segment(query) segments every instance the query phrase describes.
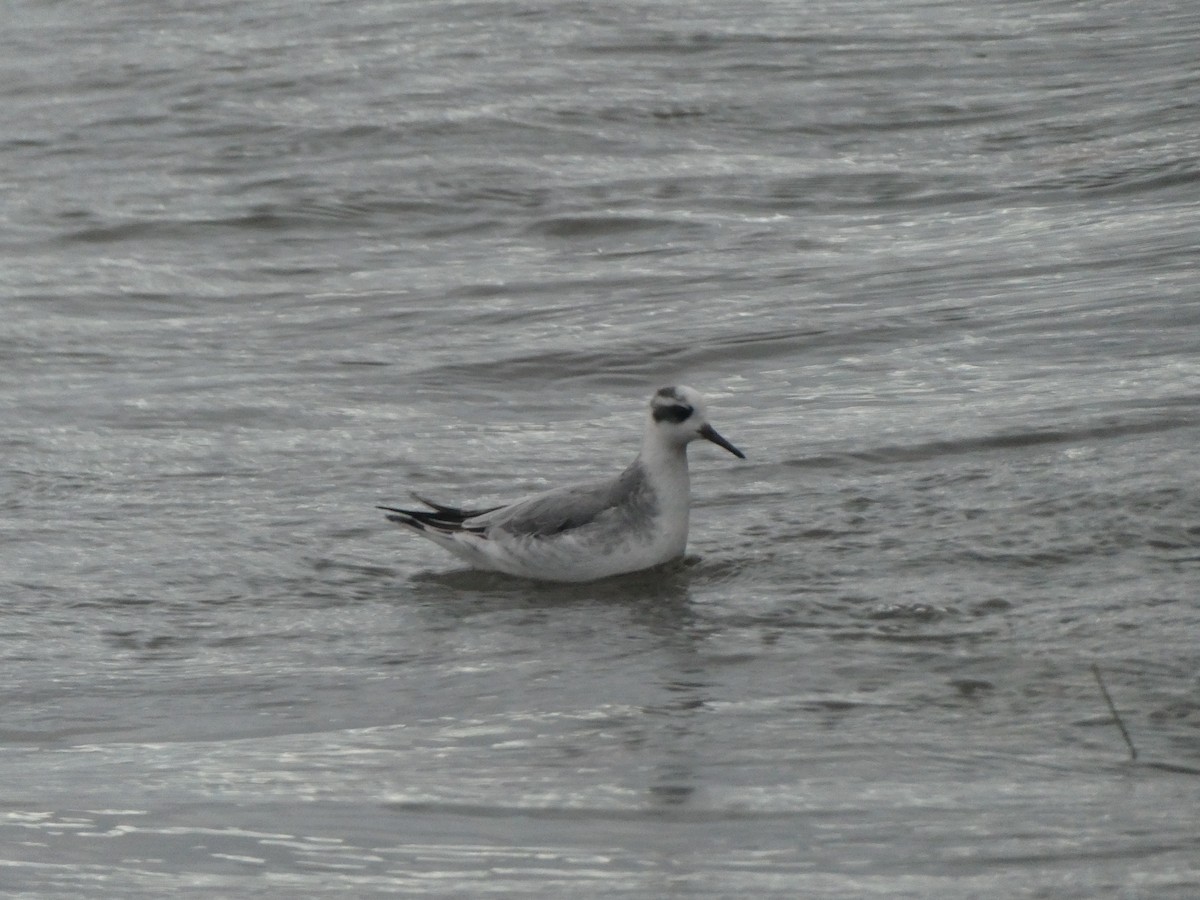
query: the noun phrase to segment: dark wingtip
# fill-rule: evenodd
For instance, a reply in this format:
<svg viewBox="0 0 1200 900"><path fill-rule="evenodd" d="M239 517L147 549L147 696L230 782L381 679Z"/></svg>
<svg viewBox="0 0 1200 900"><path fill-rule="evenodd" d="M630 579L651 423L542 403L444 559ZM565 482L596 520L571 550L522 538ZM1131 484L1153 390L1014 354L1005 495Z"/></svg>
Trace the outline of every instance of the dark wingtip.
<svg viewBox="0 0 1200 900"><path fill-rule="evenodd" d="M416 528L420 530L425 530L425 524L413 515L412 511L390 507L377 505L376 508L391 514L384 516L387 520L398 524Z"/></svg>

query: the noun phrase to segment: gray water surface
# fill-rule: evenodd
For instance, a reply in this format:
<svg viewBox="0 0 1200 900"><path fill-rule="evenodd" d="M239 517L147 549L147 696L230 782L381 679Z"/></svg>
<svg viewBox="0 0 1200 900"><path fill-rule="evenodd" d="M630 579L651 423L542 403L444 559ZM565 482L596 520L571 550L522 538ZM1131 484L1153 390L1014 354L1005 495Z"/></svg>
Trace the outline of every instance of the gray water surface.
<svg viewBox="0 0 1200 900"><path fill-rule="evenodd" d="M1200 894L1200 487L1200 297L1196 276L1200 207L1200 10L1170 2L547 3L18 3L0 31L0 309L0 685L0 889L13 898L456 896L581 897L1193 898ZM373 507L418 492L449 502L490 503L621 469L636 452L646 398L671 382L705 392L714 424L750 459L695 445L689 556L664 570L582 586L541 585L462 569L448 554L387 524ZM1098 665L1140 755L1133 762L1091 672Z"/></svg>

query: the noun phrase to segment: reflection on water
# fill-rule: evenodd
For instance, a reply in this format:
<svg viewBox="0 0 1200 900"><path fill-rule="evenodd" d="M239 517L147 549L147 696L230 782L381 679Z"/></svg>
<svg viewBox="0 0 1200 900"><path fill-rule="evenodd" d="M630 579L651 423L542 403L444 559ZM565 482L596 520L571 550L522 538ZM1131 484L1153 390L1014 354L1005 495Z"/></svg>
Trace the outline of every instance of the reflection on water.
<svg viewBox="0 0 1200 900"><path fill-rule="evenodd" d="M0 34L6 191L0 342L0 638L3 886L16 897L397 895L560 897L1197 897L1197 658L1200 495L1194 480L1199 382L1194 252L1200 181L1191 111L1200 16L1189 4L998 5L921 3L728 4L571 5L305 4L284 15L219 1L187 10L22 4ZM690 556L668 567L587 585L550 585L471 571L381 521L373 504L413 487L486 502L609 473L637 450L643 398L665 383L696 384L750 461L732 468L694 452ZM1133 763L1091 673L1098 664L1140 756Z"/></svg>

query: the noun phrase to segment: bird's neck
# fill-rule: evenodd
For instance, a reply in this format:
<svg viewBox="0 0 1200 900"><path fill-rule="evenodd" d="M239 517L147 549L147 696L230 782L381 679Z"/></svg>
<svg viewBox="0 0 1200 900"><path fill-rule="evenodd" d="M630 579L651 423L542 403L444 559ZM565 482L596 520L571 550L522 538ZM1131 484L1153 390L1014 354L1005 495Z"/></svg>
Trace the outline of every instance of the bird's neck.
<svg viewBox="0 0 1200 900"><path fill-rule="evenodd" d="M653 430L647 430L638 459L655 489L686 498L689 487L689 478L686 445L664 442Z"/></svg>

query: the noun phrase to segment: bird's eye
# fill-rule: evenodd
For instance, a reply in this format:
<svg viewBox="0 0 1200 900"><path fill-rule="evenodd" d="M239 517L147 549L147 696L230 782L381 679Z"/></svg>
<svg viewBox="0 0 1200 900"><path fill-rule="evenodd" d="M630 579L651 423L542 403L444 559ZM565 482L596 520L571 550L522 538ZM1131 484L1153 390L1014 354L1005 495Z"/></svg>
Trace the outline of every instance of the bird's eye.
<svg viewBox="0 0 1200 900"><path fill-rule="evenodd" d="M655 409L653 414L655 421L659 422L666 421L677 424L683 422L693 414L694 410L690 405L672 405L659 407Z"/></svg>

